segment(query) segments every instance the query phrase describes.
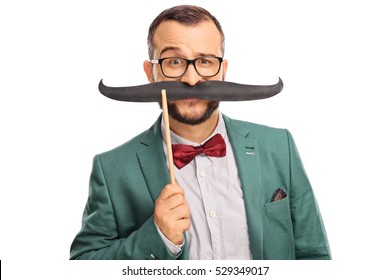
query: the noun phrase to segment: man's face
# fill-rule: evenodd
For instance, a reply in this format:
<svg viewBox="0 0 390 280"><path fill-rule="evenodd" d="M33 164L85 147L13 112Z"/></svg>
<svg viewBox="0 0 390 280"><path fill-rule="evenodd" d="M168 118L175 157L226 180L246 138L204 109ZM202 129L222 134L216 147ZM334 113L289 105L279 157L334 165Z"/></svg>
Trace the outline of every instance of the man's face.
<svg viewBox="0 0 390 280"><path fill-rule="evenodd" d="M175 21L170 20L161 23L157 28L154 37L154 55L153 59L168 57L179 57L189 59L193 59L202 56L215 56L222 57L221 42L221 36L213 21L204 21L194 26L181 24ZM201 123L209 118L212 113L218 108L218 102L195 99L187 99L183 100L169 102L169 110L172 117L181 122L194 125ZM163 75L159 64L152 65L150 62L145 62L144 68L150 82L169 81L178 81L186 83L193 86L206 80L198 74L192 65L189 65L185 74L179 78L168 78ZM211 80L223 80L224 78L227 66L227 61L223 60L220 71L216 76L206 79Z"/></svg>

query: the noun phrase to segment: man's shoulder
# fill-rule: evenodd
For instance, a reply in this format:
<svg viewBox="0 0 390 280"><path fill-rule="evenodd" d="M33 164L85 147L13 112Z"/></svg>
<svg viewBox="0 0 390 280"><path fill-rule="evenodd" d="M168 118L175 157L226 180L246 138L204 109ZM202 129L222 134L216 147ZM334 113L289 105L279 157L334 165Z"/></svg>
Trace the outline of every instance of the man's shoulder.
<svg viewBox="0 0 390 280"><path fill-rule="evenodd" d="M277 128L269 126L246 121L225 118L225 121L229 136L229 138L233 140L233 144L237 139L250 139L254 141L258 144L260 149L264 152L266 151L274 153L279 153L283 154L289 151L290 140L291 136L288 130L283 128Z"/></svg>
<svg viewBox="0 0 390 280"><path fill-rule="evenodd" d="M283 128L278 128L252 122L244 121L242 120L232 119L226 116L224 116L225 122L227 127L236 132L240 133L244 133L248 134L253 137L254 136L258 136L263 138L266 137L276 137L285 136L287 132L287 130Z"/></svg>

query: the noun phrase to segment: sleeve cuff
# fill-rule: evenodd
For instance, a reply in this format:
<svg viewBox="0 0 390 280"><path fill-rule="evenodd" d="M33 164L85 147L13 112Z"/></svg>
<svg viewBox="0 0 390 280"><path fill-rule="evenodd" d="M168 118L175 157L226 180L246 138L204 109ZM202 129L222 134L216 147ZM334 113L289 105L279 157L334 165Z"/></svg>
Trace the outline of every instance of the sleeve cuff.
<svg viewBox="0 0 390 280"><path fill-rule="evenodd" d="M183 242L183 243L179 245L176 245L169 240L161 231L155 222L154 223L158 232L164 243L173 255L176 256L180 253L185 243L184 239Z"/></svg>

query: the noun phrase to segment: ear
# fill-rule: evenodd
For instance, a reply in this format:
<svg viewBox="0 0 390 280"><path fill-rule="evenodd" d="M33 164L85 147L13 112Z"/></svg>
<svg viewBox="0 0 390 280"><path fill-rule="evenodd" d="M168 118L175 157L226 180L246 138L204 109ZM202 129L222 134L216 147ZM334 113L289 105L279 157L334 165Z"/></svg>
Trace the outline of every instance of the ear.
<svg viewBox="0 0 390 280"><path fill-rule="evenodd" d="M228 62L225 58L222 62L222 75L223 73L222 78L223 82L225 79L226 74L228 66Z"/></svg>
<svg viewBox="0 0 390 280"><path fill-rule="evenodd" d="M144 71L146 75L148 80L150 83L153 82L153 65L150 61L146 60L145 60L143 64Z"/></svg>

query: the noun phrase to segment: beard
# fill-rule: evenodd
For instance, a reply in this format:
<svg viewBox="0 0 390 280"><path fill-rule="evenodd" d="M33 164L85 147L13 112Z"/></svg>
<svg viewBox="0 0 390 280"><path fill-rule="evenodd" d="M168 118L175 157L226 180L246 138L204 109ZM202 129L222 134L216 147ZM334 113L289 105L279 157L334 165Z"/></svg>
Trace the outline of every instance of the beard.
<svg viewBox="0 0 390 280"><path fill-rule="evenodd" d="M193 126L201 124L208 120L212 115L219 107L220 101L209 101L208 100L206 109L201 115L197 116L186 116L180 113L180 112L176 104L171 102L167 104L168 110L168 114L175 120L179 122L187 125L191 125ZM151 77L151 82L155 82L154 76ZM163 103L159 102L158 101L161 110L162 108L162 104ZM223 76L222 80L224 81L225 77Z"/></svg>
<svg viewBox="0 0 390 280"><path fill-rule="evenodd" d="M208 120L212 115L219 107L219 101L209 101L208 100L206 109L201 113L200 114L186 115L182 114L179 110L177 105L174 103L168 103L168 112L171 117L175 120L179 122L187 125L191 125L193 126L201 124ZM162 107L160 102L160 108ZM192 106L191 104L188 106Z"/></svg>

